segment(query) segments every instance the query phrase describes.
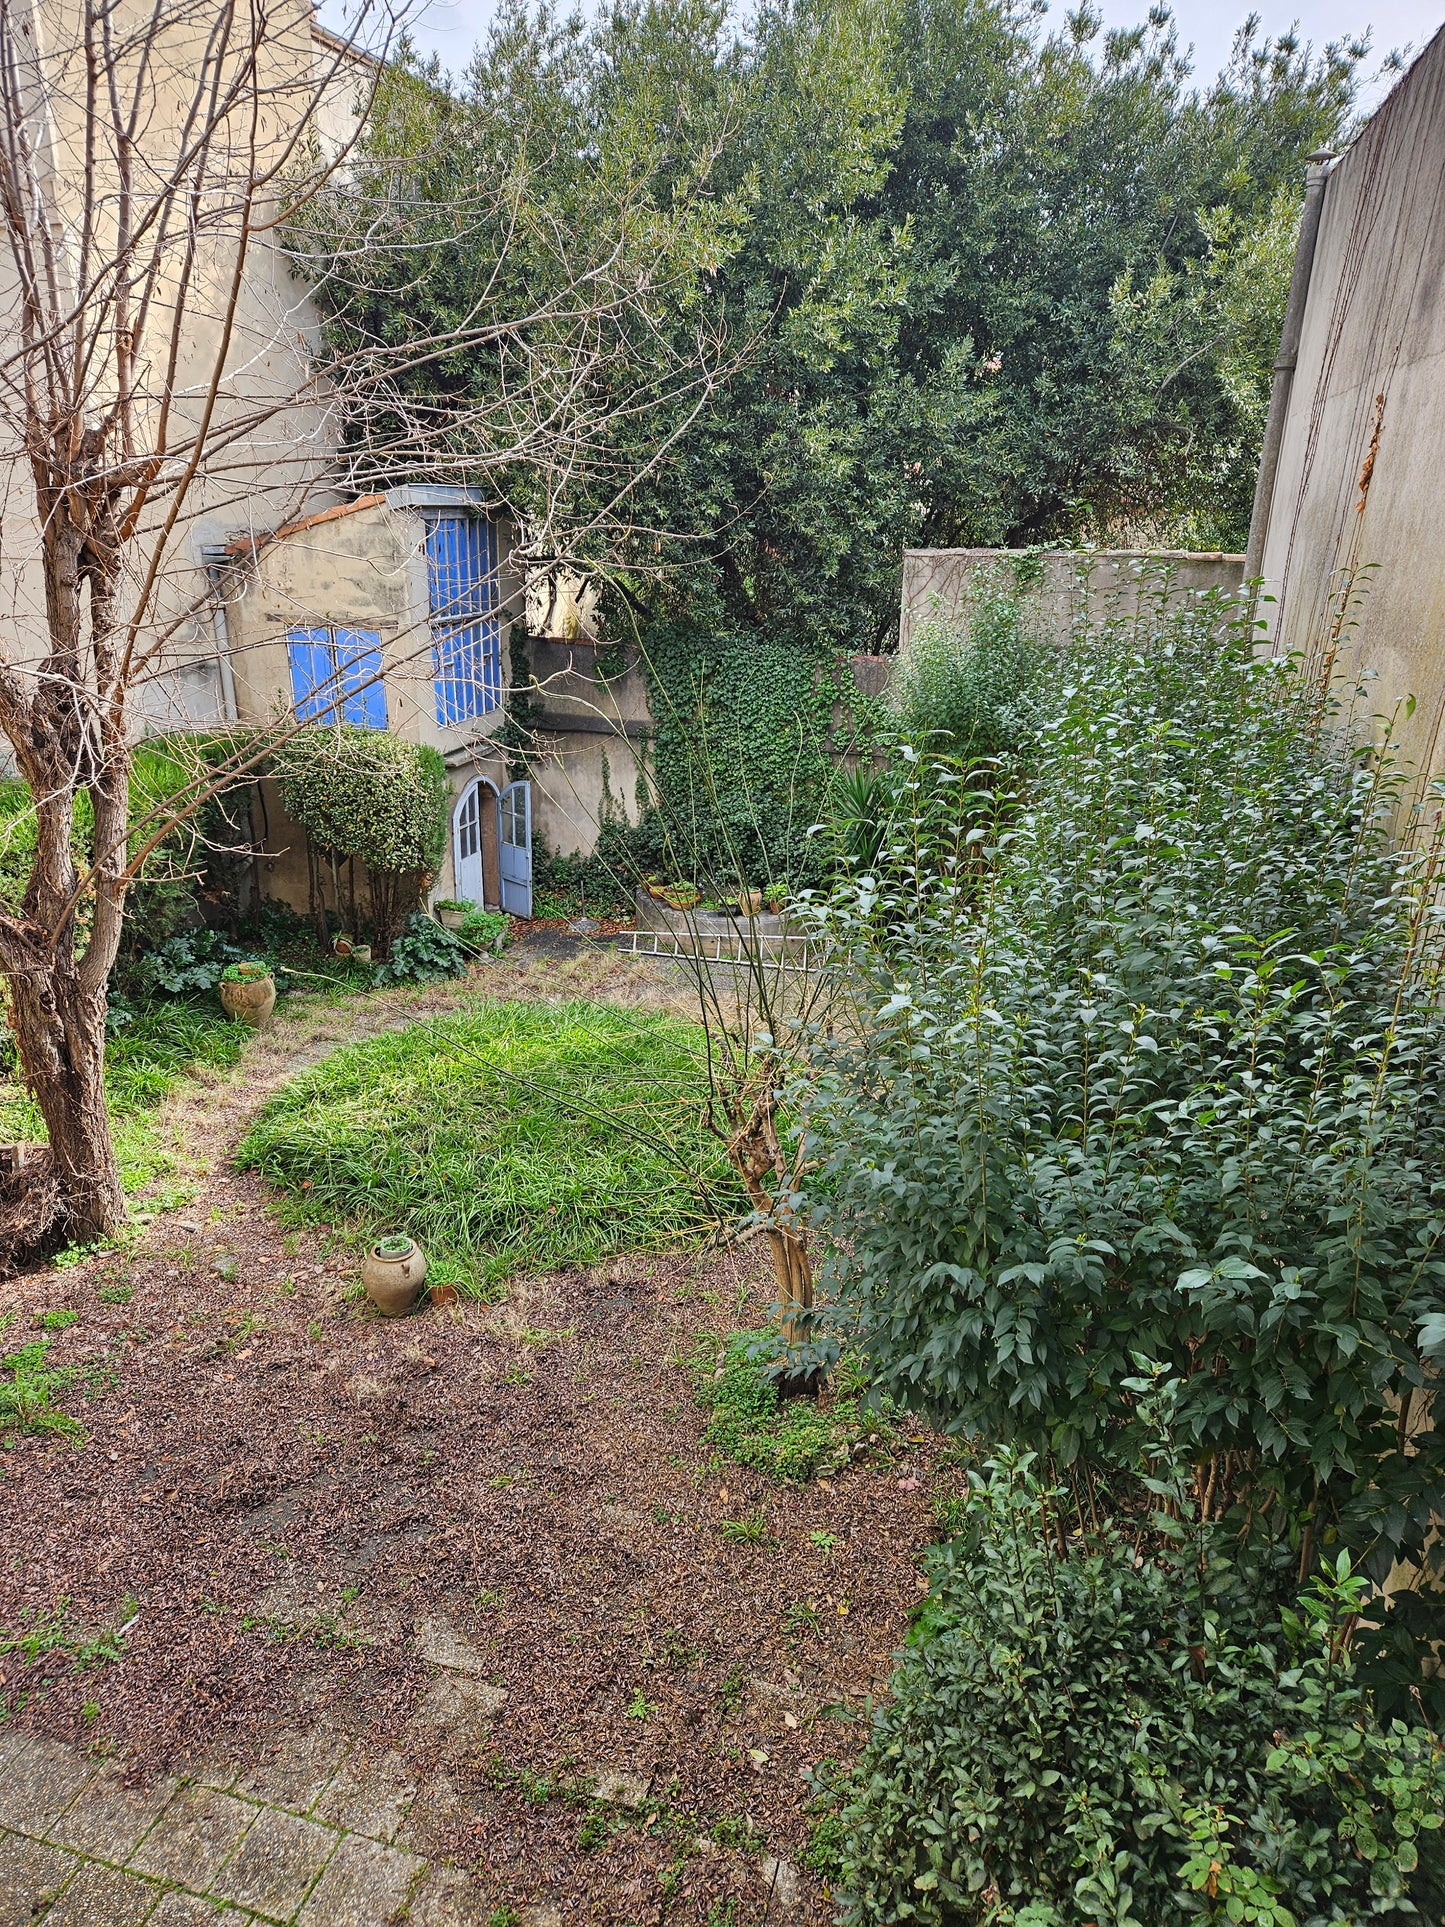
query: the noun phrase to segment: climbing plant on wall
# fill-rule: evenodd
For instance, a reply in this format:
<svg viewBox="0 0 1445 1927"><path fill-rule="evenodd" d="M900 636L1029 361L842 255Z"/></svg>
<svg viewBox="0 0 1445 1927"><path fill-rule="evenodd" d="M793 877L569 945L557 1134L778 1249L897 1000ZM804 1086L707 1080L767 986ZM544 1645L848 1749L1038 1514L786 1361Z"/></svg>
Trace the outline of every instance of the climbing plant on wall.
<svg viewBox="0 0 1445 1927"><path fill-rule="evenodd" d="M815 879L826 860L823 845L810 832L826 816L839 758L848 749L870 740L878 720L877 707L862 696L844 657L801 649L795 639L752 630L717 630L677 622L654 625L647 635L644 658L654 722L651 771L660 840L668 868L729 886L786 882L795 887Z"/></svg>

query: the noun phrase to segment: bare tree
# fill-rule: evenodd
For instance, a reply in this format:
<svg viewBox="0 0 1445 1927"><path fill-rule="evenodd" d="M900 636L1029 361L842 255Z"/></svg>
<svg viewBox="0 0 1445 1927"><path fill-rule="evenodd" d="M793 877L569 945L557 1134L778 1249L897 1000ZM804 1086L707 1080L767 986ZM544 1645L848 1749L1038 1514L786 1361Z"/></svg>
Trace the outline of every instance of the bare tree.
<svg viewBox="0 0 1445 1927"><path fill-rule="evenodd" d="M446 341L337 343L318 326L313 294L285 247L323 195L343 193L381 61L315 31L307 0L0 0L0 548L10 605L0 614L0 721L34 812L35 852L21 906L0 909L0 955L22 1067L50 1136L48 1187L61 1228L80 1238L109 1234L125 1216L103 1087L107 992L130 882L175 815L136 825L129 805L131 749L211 593L195 553L202 529L284 524L321 488L333 495L387 470L478 479L520 462L573 476L607 440L604 415L651 407L669 381L652 373L650 395L619 393L600 379L622 312L644 310L657 291L633 245L559 275L537 309L501 312L481 287L474 311ZM487 404L446 416L412 400L417 370L461 343L488 348L507 374ZM692 366L673 358L668 417L673 433L709 393L717 358L700 339ZM254 740L208 786L256 768ZM383 54L396 17L384 16L371 36ZM345 272L346 248L331 253L325 272ZM179 808L195 810L208 792L201 782ZM364 222L347 237L351 251L368 245Z"/></svg>

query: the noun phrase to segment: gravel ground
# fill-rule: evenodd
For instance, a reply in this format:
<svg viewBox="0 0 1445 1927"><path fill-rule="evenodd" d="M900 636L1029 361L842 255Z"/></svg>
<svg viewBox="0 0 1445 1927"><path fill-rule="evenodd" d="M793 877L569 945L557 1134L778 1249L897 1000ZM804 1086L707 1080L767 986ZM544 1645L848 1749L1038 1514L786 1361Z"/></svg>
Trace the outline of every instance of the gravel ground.
<svg viewBox="0 0 1445 1927"><path fill-rule="evenodd" d="M514 1283L506 1299L381 1322L359 1301L355 1255L322 1231L282 1232L265 1186L227 1169L225 1151L265 1090L337 1042L483 994L673 999L655 974L613 958L490 965L470 987L299 1012L254 1044L235 1074L181 1093L170 1114L197 1190L194 1201L155 1215L136 1248L10 1281L0 1302L17 1315L6 1343L23 1342L46 1309L80 1315L52 1337L51 1362L80 1367L90 1385L63 1400L86 1428L81 1444L21 1439L0 1460L0 1692L19 1727L112 1752L138 1775L217 1755L258 1755L278 1731L326 1722L382 1753L395 1746L422 1776L421 1850L474 1872L497 1907L542 1895L565 1920L751 1922L769 1906L759 1865L772 1856L773 1901L800 1922L833 1918L824 1884L801 1863L810 1832L808 1771L857 1749L864 1701L881 1686L921 1588L915 1556L931 1537L929 1494L939 1441L901 1436L891 1457L797 1489L713 1461L682 1360L699 1332L762 1322L769 1288L750 1255L644 1257ZM418 1721L418 1706L435 1702L437 1623L461 1637L494 1692L488 1725ZM120 1660L85 1655L88 1641L129 1619ZM49 1625L49 1652L27 1653L15 1636ZM720 1529L731 1521L760 1537L740 1544ZM612 1796L605 1810L586 1799L599 1780Z"/></svg>

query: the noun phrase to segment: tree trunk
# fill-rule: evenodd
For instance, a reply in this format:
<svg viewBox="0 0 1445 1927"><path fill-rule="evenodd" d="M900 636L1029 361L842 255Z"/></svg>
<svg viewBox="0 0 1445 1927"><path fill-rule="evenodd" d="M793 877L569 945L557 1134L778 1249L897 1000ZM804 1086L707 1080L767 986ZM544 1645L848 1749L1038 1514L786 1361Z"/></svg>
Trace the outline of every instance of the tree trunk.
<svg viewBox="0 0 1445 1927"><path fill-rule="evenodd" d="M103 1084L106 1008L105 992L87 993L74 967L57 969L35 969L10 976L18 1050L26 1080L46 1123L66 1234L81 1243L111 1236L125 1222L125 1203L110 1131Z"/></svg>
<svg viewBox="0 0 1445 1927"><path fill-rule="evenodd" d="M745 1186L756 1213L765 1228L778 1287L781 1332L789 1346L797 1343L807 1322L802 1317L814 1304L814 1280L804 1232L780 1218L777 1198L768 1180L779 1189L793 1190L797 1180L797 1170L789 1170L778 1135L776 1120L777 1093L772 1082L772 1066L765 1063L755 1082L731 1094L727 1106L733 1128L726 1140L727 1153Z"/></svg>

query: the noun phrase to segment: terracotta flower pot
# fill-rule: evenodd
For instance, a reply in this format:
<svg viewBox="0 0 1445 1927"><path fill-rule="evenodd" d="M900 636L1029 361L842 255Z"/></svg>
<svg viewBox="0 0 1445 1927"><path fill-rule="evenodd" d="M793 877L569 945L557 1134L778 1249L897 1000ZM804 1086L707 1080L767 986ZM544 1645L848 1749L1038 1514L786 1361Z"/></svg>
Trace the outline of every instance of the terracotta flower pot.
<svg viewBox="0 0 1445 1927"><path fill-rule="evenodd" d="M269 975L221 982L219 988L220 1002L229 1017L259 1030L269 1022L275 1005L277 992L274 978Z"/></svg>
<svg viewBox="0 0 1445 1927"><path fill-rule="evenodd" d="M380 1240L369 1248L362 1262L362 1281L369 1300L380 1315L390 1317L405 1315L414 1309L427 1272L425 1256L413 1241L399 1237Z"/></svg>

